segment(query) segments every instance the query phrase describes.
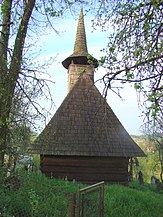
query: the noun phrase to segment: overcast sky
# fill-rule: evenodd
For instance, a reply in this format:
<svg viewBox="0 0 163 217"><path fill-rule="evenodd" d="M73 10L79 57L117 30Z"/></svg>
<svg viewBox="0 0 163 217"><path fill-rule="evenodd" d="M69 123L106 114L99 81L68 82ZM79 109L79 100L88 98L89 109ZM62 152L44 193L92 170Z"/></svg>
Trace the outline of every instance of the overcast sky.
<svg viewBox="0 0 163 217"><path fill-rule="evenodd" d="M78 21L78 17L72 17L70 18L57 20L55 24L55 28L61 33L58 36L53 30L49 30L46 35L42 35L40 40L37 45L42 49L40 59L44 60L50 57L56 57L54 63L49 67L48 72L51 76L51 79L56 83L50 86L54 102L56 106L51 112L53 114L60 105L67 94L67 70L62 66L61 62L66 58L73 53L77 26ZM138 109L137 100L137 96L135 91L130 84L123 88L121 93L123 100L118 97L117 95L110 91L108 92L107 101L110 106L127 131L131 134L135 134L136 135L141 134L140 127L143 121L140 110ZM85 25L86 31L88 52L94 56L95 58L99 58L103 54L99 51L106 46L107 42L107 38L108 32L101 32L101 30L97 30L92 33L91 22L91 17L86 15L85 20ZM104 72L104 69L99 69L95 74L95 81L103 76ZM103 83L98 82L97 86L101 93L103 89Z"/></svg>

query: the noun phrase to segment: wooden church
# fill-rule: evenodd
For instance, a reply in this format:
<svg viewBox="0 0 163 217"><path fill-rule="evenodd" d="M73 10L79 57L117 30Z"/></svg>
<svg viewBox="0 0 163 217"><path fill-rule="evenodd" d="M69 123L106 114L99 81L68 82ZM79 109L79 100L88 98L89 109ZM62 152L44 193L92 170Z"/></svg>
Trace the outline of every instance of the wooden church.
<svg viewBox="0 0 163 217"><path fill-rule="evenodd" d="M48 176L52 176L60 178L66 178L69 180L74 180L85 183L95 183L101 181L115 183L128 184L128 169L129 159L133 157L141 157L145 156L143 152L130 136L124 128L112 110L100 93L94 84L94 70L97 66L97 60L93 58L91 65L88 60L88 54L83 13L81 9L78 24L75 44L73 54L67 58L62 62L63 66L68 70L68 82L69 92L56 112L41 134L37 137L32 147L34 153L40 154L40 168L42 172Z"/></svg>

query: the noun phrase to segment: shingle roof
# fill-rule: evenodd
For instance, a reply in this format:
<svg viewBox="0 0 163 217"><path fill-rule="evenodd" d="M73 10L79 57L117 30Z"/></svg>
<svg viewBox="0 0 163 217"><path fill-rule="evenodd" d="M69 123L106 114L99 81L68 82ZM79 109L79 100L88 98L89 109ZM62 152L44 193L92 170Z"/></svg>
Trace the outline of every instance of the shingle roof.
<svg viewBox="0 0 163 217"><path fill-rule="evenodd" d="M102 156L133 157L144 156L143 152L133 140L124 128L110 107L100 93L96 87L87 75L83 74L76 83L73 88L68 94L55 114L51 120L40 135L36 139L32 148L35 153L51 155L83 156Z"/></svg>
<svg viewBox="0 0 163 217"><path fill-rule="evenodd" d="M73 56L78 55L83 56L81 55L86 55L87 57L88 53L87 44L86 35L84 21L83 15L83 11L81 8L81 10L78 21L78 25L77 30L75 43L74 47Z"/></svg>
<svg viewBox="0 0 163 217"><path fill-rule="evenodd" d="M98 65L97 60L91 56L88 52L87 46L86 35L85 29L84 22L83 10L81 8L81 11L79 17L77 29L76 38L74 48L73 54L71 55L62 62L63 66L67 69L68 69L68 67L71 63L72 59L75 64L81 63L80 64L88 65L88 55L89 57L89 58L92 62L95 67L99 66Z"/></svg>

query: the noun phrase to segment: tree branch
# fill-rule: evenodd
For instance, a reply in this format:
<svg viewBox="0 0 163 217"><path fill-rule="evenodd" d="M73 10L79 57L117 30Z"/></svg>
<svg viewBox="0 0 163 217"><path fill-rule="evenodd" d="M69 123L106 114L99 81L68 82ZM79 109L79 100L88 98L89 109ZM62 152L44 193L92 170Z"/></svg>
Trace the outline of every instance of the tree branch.
<svg viewBox="0 0 163 217"><path fill-rule="evenodd" d="M30 17L31 17L32 12L35 5L35 0L30 0L25 6L24 13L20 23L19 27L15 41L15 44L13 54L11 61L10 68L10 72L12 84L12 93L14 92L14 88L16 84L16 80L17 80L20 69L21 64L22 60L23 46L24 48L25 39L27 31L27 29Z"/></svg>
<svg viewBox="0 0 163 217"><path fill-rule="evenodd" d="M163 58L163 55L158 55L160 56L157 56L147 60L139 62L134 65L130 67L127 67L117 71L110 77L109 78L109 73L107 73L107 74L103 76L102 80L103 80L105 84L104 97L107 97L107 94L108 90L111 86L111 81L114 80L119 80L127 82L127 81L130 82L139 82L147 80L160 76L161 75L156 75L152 76L149 78L144 78L136 80L124 79L119 79L115 77L123 72L128 72L132 69L136 69L138 67L146 64ZM105 78L108 78L107 83L105 82Z"/></svg>
<svg viewBox="0 0 163 217"><path fill-rule="evenodd" d="M114 79L115 77L123 72L127 72L131 70L132 69L134 69L138 67L154 61L158 60L163 58L163 55L158 55L160 56L157 56L147 60L139 62L134 65L130 67L122 68L124 69L119 70L112 75L109 79L110 81ZM104 78L108 76L108 73L102 77Z"/></svg>
<svg viewBox="0 0 163 217"><path fill-rule="evenodd" d="M12 0L4 0L3 4L4 10L2 13L3 14L2 18L3 16L2 24L0 26L2 26L2 28L0 38L0 70L2 73L2 79L0 76L0 80L3 79L3 75L6 73L7 69L7 52L9 40L10 30L10 25L13 23L10 21L11 17L11 12Z"/></svg>
<svg viewBox="0 0 163 217"><path fill-rule="evenodd" d="M31 99L25 91L24 89L19 82L18 80L17 83L20 88L28 100L37 112L37 113L45 118L45 117L39 110L35 105Z"/></svg>

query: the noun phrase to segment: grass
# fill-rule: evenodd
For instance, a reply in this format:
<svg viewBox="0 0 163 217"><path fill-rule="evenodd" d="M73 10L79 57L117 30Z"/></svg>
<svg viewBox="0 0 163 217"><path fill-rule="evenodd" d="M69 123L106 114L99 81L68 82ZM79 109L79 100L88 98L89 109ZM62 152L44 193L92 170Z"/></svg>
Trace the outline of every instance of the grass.
<svg viewBox="0 0 163 217"><path fill-rule="evenodd" d="M149 190L146 186L143 190L139 189L135 189L123 186L115 185L109 185L105 186L105 217L136 217L163 217L163 195L155 192L149 188Z"/></svg>
<svg viewBox="0 0 163 217"><path fill-rule="evenodd" d="M77 192L79 188L83 187L83 185L72 182L70 182L67 180L50 179L42 175L38 175L33 173L22 173L17 176L14 175L12 179L8 179L1 177L0 182L1 183L0 190L0 217L14 217L12 216L21 217L54 217L69 217L69 202L70 192ZM17 181L20 181L20 186ZM14 177L18 177L18 179Z"/></svg>
<svg viewBox="0 0 163 217"><path fill-rule="evenodd" d="M0 188L0 217L11 217L15 216L17 217L21 216L26 217L69 217L69 192L77 192L79 189L84 187L84 185L74 182L70 182L67 180L50 179L42 175L23 173L19 178L21 185L19 186L13 184L12 182L10 183L5 179L1 176L0 183L1 183ZM105 184L105 212L104 217L163 217L163 196L162 192L158 192L154 186L148 184L140 185L136 182L134 182L128 187L117 185L109 185ZM90 205L90 210L92 207ZM92 217L97 217L93 215Z"/></svg>

